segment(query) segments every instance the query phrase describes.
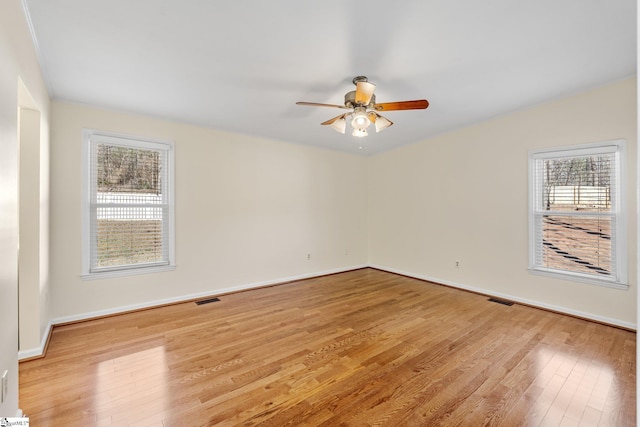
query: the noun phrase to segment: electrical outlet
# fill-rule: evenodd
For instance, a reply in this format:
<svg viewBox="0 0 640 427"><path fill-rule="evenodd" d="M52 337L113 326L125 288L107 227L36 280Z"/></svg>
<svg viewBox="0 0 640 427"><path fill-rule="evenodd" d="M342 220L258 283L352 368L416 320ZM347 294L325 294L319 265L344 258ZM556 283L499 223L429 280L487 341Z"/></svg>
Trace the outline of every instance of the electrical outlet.
<svg viewBox="0 0 640 427"><path fill-rule="evenodd" d="M460 267L460 262L461 261L457 260L455 262L455 267L458 268Z"/></svg>
<svg viewBox="0 0 640 427"><path fill-rule="evenodd" d="M307 260L310 260L311 259L311 255L309 252L307 255Z"/></svg>
<svg viewBox="0 0 640 427"><path fill-rule="evenodd" d="M0 403L3 403L8 396L8 372L6 369L3 374L1 379L0 396Z"/></svg>

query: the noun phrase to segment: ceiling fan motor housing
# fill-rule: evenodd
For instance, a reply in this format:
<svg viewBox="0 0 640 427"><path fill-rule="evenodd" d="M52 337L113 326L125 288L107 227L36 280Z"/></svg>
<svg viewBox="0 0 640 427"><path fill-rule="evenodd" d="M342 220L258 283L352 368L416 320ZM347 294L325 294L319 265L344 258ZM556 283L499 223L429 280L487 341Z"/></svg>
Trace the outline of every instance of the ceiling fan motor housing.
<svg viewBox="0 0 640 427"><path fill-rule="evenodd" d="M356 91L351 91L346 94L344 99L345 99L344 103L346 107L351 108L357 107L360 106L367 108L374 108L375 102L375 95L372 95L369 103L365 105L356 103L355 99L356 97Z"/></svg>

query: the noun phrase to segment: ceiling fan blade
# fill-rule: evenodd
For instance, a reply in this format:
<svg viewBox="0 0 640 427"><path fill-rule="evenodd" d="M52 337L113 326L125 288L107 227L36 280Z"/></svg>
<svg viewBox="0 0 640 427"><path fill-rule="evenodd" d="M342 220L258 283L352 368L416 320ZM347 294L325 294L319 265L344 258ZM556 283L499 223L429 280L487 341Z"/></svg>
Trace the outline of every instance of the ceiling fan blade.
<svg viewBox="0 0 640 427"><path fill-rule="evenodd" d="M375 104L374 109L377 111L407 110L425 109L429 106L429 102L426 100L414 100L410 101L391 102L385 103Z"/></svg>
<svg viewBox="0 0 640 427"><path fill-rule="evenodd" d="M356 84L356 89L355 100L356 104L367 105L370 103L372 97L376 86L374 84L364 81L358 81Z"/></svg>
<svg viewBox="0 0 640 427"><path fill-rule="evenodd" d="M348 108L343 105L331 104L318 103L310 102L296 102L296 105L315 106L328 107L346 109Z"/></svg>
<svg viewBox="0 0 640 427"><path fill-rule="evenodd" d="M336 121L345 118L345 117L347 113L340 115L321 123L321 125L330 125L334 123Z"/></svg>

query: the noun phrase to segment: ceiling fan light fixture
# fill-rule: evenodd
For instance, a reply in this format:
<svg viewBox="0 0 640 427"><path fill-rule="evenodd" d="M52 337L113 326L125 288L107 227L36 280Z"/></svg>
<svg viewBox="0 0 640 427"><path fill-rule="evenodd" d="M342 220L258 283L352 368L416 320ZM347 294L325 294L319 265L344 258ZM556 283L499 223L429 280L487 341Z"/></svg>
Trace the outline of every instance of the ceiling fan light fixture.
<svg viewBox="0 0 640 427"><path fill-rule="evenodd" d="M346 130L346 120L344 116L334 121L334 122L329 126L338 132L344 134Z"/></svg>
<svg viewBox="0 0 640 427"><path fill-rule="evenodd" d="M385 129L393 124L394 123L380 115L377 115L377 117L375 121L375 126L376 132L379 132Z"/></svg>
<svg viewBox="0 0 640 427"><path fill-rule="evenodd" d="M351 125L354 129L361 130L366 130L370 126L371 122L365 110L363 109L358 109L353 113L351 121Z"/></svg>
<svg viewBox="0 0 640 427"><path fill-rule="evenodd" d="M356 137L364 137L368 135L368 133L366 129L360 129L354 128L352 135Z"/></svg>

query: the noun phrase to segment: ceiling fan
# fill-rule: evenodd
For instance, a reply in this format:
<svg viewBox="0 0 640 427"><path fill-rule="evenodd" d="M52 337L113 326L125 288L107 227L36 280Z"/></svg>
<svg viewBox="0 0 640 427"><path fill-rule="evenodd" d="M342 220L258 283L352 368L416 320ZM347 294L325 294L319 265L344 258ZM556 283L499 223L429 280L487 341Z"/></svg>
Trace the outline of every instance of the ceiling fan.
<svg viewBox="0 0 640 427"><path fill-rule="evenodd" d="M377 133L394 124L377 112L382 111L405 110L425 109L429 106L429 102L425 99L421 100L417 100L381 103L376 103L374 92L376 86L368 81L367 77L363 76L357 76L352 80L357 90L348 92L344 98L344 106L335 104L330 104L307 102L297 102L296 105L319 106L353 110L338 116L321 123L321 125L327 125L339 132L345 134L347 121L348 119L353 129L352 136L363 137L368 135L367 129L372 123L375 127Z"/></svg>

